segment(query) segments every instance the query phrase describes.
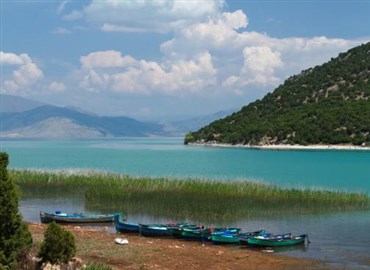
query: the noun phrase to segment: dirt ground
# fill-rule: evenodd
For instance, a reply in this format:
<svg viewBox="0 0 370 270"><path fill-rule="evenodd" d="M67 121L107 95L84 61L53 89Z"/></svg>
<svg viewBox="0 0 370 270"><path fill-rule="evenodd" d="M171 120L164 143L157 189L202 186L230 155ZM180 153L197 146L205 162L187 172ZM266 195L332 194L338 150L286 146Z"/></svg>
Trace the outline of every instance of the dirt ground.
<svg viewBox="0 0 370 270"><path fill-rule="evenodd" d="M212 243L207 243L203 244L196 241L185 241L180 239L166 238L154 238L142 237L136 234L117 235L108 231L108 228L98 229L74 226L63 226L74 234L77 245L77 257L82 258L86 262L99 262L110 266L114 269L158 269L165 270L169 269L184 270L195 270L199 269L216 270L234 270L245 269L252 270L259 269L263 270L318 269L329 269L324 265L317 261L305 259L288 257L280 254L266 253L246 247L213 245ZM33 235L36 251L43 238L43 235L46 225L38 224L29 224L29 228ZM119 245L114 243L115 237L123 237L129 240L129 245Z"/></svg>

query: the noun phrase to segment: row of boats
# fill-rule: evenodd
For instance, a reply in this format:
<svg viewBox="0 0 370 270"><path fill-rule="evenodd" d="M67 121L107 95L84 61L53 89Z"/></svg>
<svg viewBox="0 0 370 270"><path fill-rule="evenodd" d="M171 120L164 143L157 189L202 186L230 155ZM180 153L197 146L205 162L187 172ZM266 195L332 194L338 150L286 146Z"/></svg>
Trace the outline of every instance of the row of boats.
<svg viewBox="0 0 370 270"><path fill-rule="evenodd" d="M40 212L40 216L41 222L46 223L54 221L60 223L91 223L114 222L117 233L138 233L143 236L148 237L157 237L168 236L190 240L207 241L211 241L216 244L238 244L252 246L275 247L291 246L295 245L304 244L306 240L309 242L307 234L294 235L293 233L278 234L274 234L261 230L250 232L243 232L241 228L231 227L206 227L198 224L182 223L156 224L148 224L134 223L124 220L122 215L117 213L113 214L101 215L66 214L58 211L53 213Z"/></svg>

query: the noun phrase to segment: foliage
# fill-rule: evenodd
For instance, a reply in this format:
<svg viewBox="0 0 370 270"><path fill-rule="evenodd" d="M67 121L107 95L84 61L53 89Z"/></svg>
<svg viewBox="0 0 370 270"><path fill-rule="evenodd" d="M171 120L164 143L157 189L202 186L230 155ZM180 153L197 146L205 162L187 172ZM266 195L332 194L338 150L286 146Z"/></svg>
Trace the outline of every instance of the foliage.
<svg viewBox="0 0 370 270"><path fill-rule="evenodd" d="M83 269L88 270L111 270L113 269L109 266L103 264L97 263L90 263Z"/></svg>
<svg viewBox="0 0 370 270"><path fill-rule="evenodd" d="M266 95L262 100L258 100L244 107L239 111L225 118L214 122L198 131L186 135L185 143L194 142L216 142L220 143L260 145L267 144L337 144L370 145L370 42L341 54L327 63L301 72L301 74L290 77L272 92Z"/></svg>
<svg viewBox="0 0 370 270"><path fill-rule="evenodd" d="M9 177L7 169L8 161L8 156L5 152L0 152L0 230L0 265L5 268L14 269L17 267L16 259L23 248L29 249L32 244L32 237L26 224L22 221L22 217L18 212L18 194L15 186L11 178Z"/></svg>
<svg viewBox="0 0 370 270"><path fill-rule="evenodd" d="M49 262L53 264L67 263L72 259L76 252L76 246L74 237L72 233L66 230L59 225L52 221L48 226L44 234L44 240L41 244L40 250L38 256L42 258L42 262Z"/></svg>

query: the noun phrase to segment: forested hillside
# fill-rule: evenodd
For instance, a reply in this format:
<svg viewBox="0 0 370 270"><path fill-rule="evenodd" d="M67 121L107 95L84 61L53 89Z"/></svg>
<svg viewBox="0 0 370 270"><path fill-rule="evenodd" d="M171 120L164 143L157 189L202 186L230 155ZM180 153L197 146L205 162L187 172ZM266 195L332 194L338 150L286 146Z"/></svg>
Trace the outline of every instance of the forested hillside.
<svg viewBox="0 0 370 270"><path fill-rule="evenodd" d="M258 100L244 107L239 111L223 119L214 122L196 132L188 133L185 138L185 143L194 142L213 142L235 144L263 145L270 144L337 144L370 145L370 42L340 54L336 58L322 65L303 71L299 74L289 78L272 92L266 95L262 100Z"/></svg>

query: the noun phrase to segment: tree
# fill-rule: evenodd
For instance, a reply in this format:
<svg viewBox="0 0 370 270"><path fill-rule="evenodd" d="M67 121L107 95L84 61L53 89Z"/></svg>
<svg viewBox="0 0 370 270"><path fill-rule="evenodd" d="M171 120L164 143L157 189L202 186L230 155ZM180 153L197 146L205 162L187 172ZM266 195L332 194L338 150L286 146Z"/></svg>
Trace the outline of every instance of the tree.
<svg viewBox="0 0 370 270"><path fill-rule="evenodd" d="M76 246L74 237L72 233L66 230L59 225L52 221L48 226L44 234L44 240L41 244L40 250L38 256L43 260L40 262L49 262L55 264L67 263L72 259L76 252Z"/></svg>
<svg viewBox="0 0 370 270"><path fill-rule="evenodd" d="M22 221L22 217L18 212L18 195L16 187L8 175L7 166L9 162L8 154L4 152L0 152L0 230L0 269L16 269L17 265L16 260L23 249L30 249L32 243L32 237L26 224Z"/></svg>

